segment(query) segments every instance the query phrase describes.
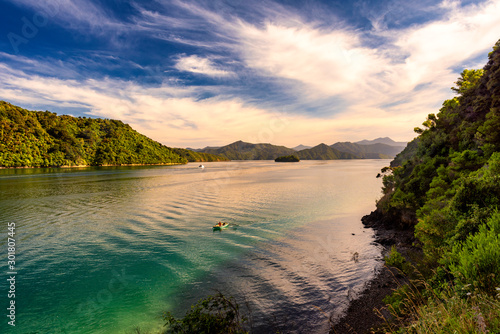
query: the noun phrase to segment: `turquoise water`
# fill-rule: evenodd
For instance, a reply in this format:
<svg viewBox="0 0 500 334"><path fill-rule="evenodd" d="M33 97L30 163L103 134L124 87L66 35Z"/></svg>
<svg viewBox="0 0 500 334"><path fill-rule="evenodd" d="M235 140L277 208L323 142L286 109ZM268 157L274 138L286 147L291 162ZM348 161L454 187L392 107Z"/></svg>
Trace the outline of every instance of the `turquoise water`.
<svg viewBox="0 0 500 334"><path fill-rule="evenodd" d="M279 327L287 332L327 332L328 320L324 314L339 314L348 303L348 295L355 295L379 265L380 249L372 243L374 232L361 226L360 218L374 209L375 201L380 195L381 182L375 176L383 166L388 165L388 160L348 160L344 161L309 161L280 164L268 161L205 163L206 169L199 169L197 164L155 167L117 167L74 169L38 169L0 170L0 223L2 232L0 262L3 266L0 293L3 312L0 333L132 333L136 327L156 333L163 325L161 314L168 309L181 316L192 303L217 289L236 298L251 315L253 332L268 333ZM9 326L7 316L7 226L8 222L16 223L16 327ZM220 232L213 232L210 226L219 221L229 222L232 226ZM351 259L356 251L359 255L358 263Z"/></svg>

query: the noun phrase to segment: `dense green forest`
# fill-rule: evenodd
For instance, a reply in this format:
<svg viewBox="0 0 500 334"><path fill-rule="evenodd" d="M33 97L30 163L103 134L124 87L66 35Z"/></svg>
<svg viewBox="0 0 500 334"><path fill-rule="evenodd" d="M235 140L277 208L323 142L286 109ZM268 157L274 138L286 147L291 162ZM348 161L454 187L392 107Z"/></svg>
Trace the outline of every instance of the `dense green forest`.
<svg viewBox="0 0 500 334"><path fill-rule="evenodd" d="M295 153L299 158L305 160L326 160L347 159L359 159L360 157L355 154L347 152L342 152L325 144L320 144L312 148L303 150Z"/></svg>
<svg viewBox="0 0 500 334"><path fill-rule="evenodd" d="M213 156L196 154L192 155L184 150L174 150L148 138L134 130L128 125L116 120L88 118L84 117L60 116L48 111L29 111L0 100L0 167L36 167L59 166L98 165L151 164L175 164L193 161L197 158L216 160Z"/></svg>
<svg viewBox="0 0 500 334"><path fill-rule="evenodd" d="M418 247L423 251L422 258L416 261L420 276L419 283L401 289L387 300L396 316L404 314L404 308L411 309L395 332L414 333L500 333L500 214L499 210L500 200L500 40L490 53L487 65L481 70L463 70L453 89L458 96L445 101L437 114L429 114L422 127L414 130L420 135L398 155L391 166L383 170L383 198L377 203L378 211L393 227L414 229ZM411 278L412 273L408 266L401 266Z"/></svg>

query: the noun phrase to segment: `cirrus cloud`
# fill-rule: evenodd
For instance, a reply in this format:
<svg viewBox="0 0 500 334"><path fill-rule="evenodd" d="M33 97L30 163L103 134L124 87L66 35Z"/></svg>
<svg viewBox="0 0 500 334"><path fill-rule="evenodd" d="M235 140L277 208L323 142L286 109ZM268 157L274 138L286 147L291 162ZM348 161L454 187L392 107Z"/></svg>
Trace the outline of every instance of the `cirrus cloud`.
<svg viewBox="0 0 500 334"><path fill-rule="evenodd" d="M189 56L181 56L177 59L175 67L177 69L180 71L192 72L193 73L206 75L208 76L221 77L233 75L234 74L230 72L225 70L218 69L211 60L207 58L203 58L196 55Z"/></svg>

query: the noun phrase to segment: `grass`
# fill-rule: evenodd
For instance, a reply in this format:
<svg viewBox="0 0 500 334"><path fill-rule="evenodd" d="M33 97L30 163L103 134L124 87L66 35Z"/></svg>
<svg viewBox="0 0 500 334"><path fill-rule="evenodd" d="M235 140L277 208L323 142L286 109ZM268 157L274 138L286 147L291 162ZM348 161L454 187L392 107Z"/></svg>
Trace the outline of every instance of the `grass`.
<svg viewBox="0 0 500 334"><path fill-rule="evenodd" d="M500 288L496 288L496 294L492 295L478 289L473 290L472 284L464 286L455 286L449 283L438 287L433 287L434 283L426 280L421 276L417 279L411 279L409 284L400 285L394 293L384 299L393 319L385 319L385 325L380 332L398 334L402 333L421 334L431 334L500 333ZM401 265L400 257L396 255L392 257L396 259L395 263ZM413 275L418 275L418 271L414 270Z"/></svg>
<svg viewBox="0 0 500 334"><path fill-rule="evenodd" d="M444 299L430 299L426 305L422 305L416 309L416 314L417 318L407 326L397 331L396 333L413 333L417 334L432 333L448 333L452 334L467 333L500 333L500 298L486 295L476 294L471 294L465 298L461 297L451 289L445 293Z"/></svg>

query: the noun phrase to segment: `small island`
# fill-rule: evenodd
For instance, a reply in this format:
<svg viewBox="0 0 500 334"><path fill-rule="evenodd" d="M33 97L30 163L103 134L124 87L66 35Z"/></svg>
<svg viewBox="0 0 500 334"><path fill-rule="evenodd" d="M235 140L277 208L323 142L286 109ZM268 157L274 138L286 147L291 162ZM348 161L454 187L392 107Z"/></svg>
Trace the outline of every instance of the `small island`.
<svg viewBox="0 0 500 334"><path fill-rule="evenodd" d="M297 156L293 155L289 155L285 156L282 156L275 159L275 162L299 162L300 160Z"/></svg>

